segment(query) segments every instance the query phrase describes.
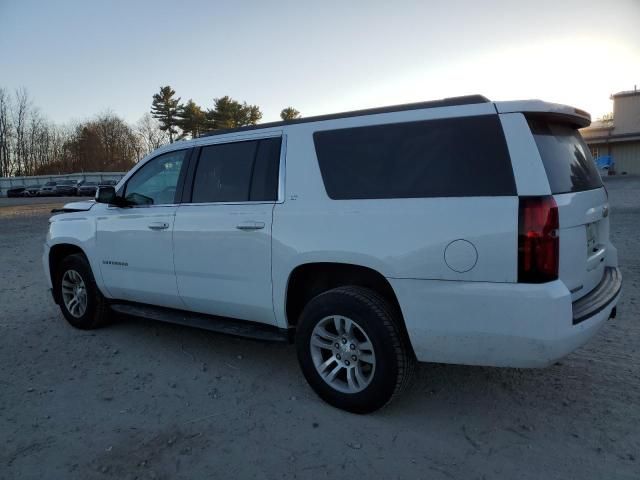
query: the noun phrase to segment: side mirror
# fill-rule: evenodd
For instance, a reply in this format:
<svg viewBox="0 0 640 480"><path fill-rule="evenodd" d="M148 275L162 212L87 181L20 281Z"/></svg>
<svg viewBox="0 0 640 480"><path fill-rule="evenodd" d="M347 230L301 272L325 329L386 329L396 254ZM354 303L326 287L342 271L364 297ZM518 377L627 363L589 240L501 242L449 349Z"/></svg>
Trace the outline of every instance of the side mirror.
<svg viewBox="0 0 640 480"><path fill-rule="evenodd" d="M98 186L95 197L95 201L99 203L109 204L110 205L123 206L124 202L122 198L118 197L116 193L115 187L111 186Z"/></svg>

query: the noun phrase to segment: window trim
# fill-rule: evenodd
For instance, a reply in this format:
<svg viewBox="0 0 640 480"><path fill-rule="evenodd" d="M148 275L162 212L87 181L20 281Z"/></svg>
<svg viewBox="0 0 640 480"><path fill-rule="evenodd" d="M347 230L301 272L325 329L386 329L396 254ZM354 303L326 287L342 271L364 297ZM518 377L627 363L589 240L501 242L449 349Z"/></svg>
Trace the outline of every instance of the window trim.
<svg viewBox="0 0 640 480"><path fill-rule="evenodd" d="M182 196L188 169L192 162L194 147L186 147L188 148L177 149L161 152L150 158L132 172L131 173L125 182L118 190L118 194L124 196L129 182L135 175L151 162L162 156L179 152L186 152L177 181L176 190L173 203L165 204L139 205L130 205L125 208L144 208L165 207L178 206ZM111 208L121 208L123 207L109 206Z"/></svg>
<svg viewBox="0 0 640 480"><path fill-rule="evenodd" d="M279 132L270 132L270 134L226 138L219 141L199 145L192 150L194 150L186 177L184 188L180 200L180 206L232 205L247 205L276 204L284 202L285 194L284 186L286 173L285 169L286 155L286 134ZM281 144L279 164L277 199L273 201L249 201L217 202L192 202L193 190L195 179L195 175L200 161L203 148L219 145L223 144L265 140L272 138L281 138Z"/></svg>

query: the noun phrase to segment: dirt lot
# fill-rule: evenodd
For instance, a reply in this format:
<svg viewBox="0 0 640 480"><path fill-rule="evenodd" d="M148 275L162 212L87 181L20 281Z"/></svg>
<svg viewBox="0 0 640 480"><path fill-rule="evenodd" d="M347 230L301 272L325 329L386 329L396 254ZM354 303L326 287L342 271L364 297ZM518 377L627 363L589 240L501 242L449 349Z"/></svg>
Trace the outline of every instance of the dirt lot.
<svg viewBox="0 0 640 480"><path fill-rule="evenodd" d="M68 327L46 290L40 259L50 205L17 206L14 200L0 199L0 478L92 479L113 478L223 478L290 479L294 478L475 479L595 479L640 478L640 355L639 351L640 253L640 178L616 178L607 181L612 205L612 236L618 247L624 279L624 293L617 319L609 322L589 344L549 369L539 370L502 369L422 364L413 389L384 410L369 416L353 416L325 405L310 391L298 369L293 346L261 343L178 326L131 319L95 332L82 332Z"/></svg>

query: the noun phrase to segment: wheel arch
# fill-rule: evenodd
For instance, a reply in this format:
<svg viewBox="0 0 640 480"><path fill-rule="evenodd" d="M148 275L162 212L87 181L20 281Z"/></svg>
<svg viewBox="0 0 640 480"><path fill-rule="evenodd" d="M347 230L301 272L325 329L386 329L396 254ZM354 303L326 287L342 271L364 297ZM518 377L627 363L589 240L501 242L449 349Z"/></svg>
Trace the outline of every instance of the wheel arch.
<svg viewBox="0 0 640 480"><path fill-rule="evenodd" d="M88 259L86 253L80 246L69 243L60 243L51 246L49 250L48 261L51 284L54 286L53 291L53 296L56 303L60 303L59 293L55 287L55 283L58 273L58 269L63 259L74 254L81 254Z"/></svg>
<svg viewBox="0 0 640 480"><path fill-rule="evenodd" d="M370 267L355 264L336 262L310 262L297 265L290 273L286 284L285 297L285 313L288 328L295 328L305 305L314 297L324 292L338 287L352 285L367 288L381 295L391 306L397 314L400 321L400 327L409 345L411 345L404 320L401 307L394 289L387 279L378 271Z"/></svg>

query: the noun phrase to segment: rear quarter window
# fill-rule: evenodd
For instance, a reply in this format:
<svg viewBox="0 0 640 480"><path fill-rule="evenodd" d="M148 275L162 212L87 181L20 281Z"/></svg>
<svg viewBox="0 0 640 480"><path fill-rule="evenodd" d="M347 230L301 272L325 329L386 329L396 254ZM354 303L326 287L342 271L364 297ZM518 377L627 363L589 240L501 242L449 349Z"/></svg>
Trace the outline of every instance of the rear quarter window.
<svg viewBox="0 0 640 480"><path fill-rule="evenodd" d="M589 149L577 129L566 123L548 121L543 118L534 118L528 118L529 125L533 135L544 166L552 193L557 194L584 191L602 187L602 180L596 166Z"/></svg>
<svg viewBox="0 0 640 480"><path fill-rule="evenodd" d="M327 194L333 199L363 199L471 196L516 196L516 191L511 164L502 129L497 115L485 115L340 129L314 132L314 141L320 168Z"/></svg>

